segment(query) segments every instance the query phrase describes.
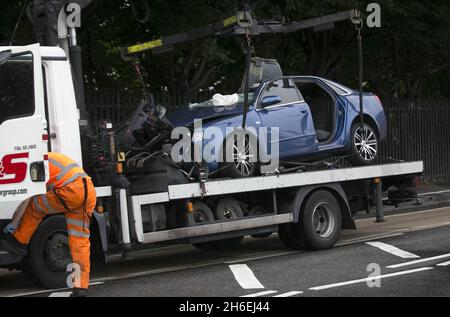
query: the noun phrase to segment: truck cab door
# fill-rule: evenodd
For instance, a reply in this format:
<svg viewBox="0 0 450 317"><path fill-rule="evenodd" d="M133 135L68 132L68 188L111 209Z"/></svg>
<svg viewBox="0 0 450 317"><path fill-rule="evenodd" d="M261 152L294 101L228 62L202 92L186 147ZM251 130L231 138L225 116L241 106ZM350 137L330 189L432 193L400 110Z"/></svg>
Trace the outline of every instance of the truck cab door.
<svg viewBox="0 0 450 317"><path fill-rule="evenodd" d="M46 162L48 137L45 112L42 68L39 44L20 47L0 47L0 205L0 219L10 219L16 207L24 200L32 196L46 193L46 177L48 169L48 163Z"/></svg>

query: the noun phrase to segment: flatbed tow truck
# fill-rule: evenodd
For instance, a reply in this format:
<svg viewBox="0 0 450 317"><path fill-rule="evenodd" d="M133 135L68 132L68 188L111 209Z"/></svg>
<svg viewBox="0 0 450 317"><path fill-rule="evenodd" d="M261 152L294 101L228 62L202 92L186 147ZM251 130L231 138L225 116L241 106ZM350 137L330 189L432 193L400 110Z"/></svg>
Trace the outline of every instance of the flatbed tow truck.
<svg viewBox="0 0 450 317"><path fill-rule="evenodd" d="M62 48L36 45L17 47L0 47L0 72L7 72L13 83L1 92L9 91L13 104L17 106L19 102L31 103L32 111L25 107L8 109L0 121L0 159L2 163L0 182L0 224L2 228L9 222L15 209L23 200L34 195L45 193L45 181L48 177L47 152L52 151L65 153L87 169L96 184L98 203L91 225L92 261L107 262L118 255L126 258L134 252L162 245L188 243L202 249L223 249L236 247L245 235L263 239L276 231L285 245L293 249L323 250L332 247L338 240L341 229L356 229L353 217L356 213L376 205L381 213L381 192L395 187L397 200L406 192L406 201L414 198L409 187L414 187L416 177L423 172L423 162L408 162L358 167L344 167L334 164L311 170L303 169L296 171L238 179L211 179L189 180L173 166L156 164L148 169L129 171L127 157L117 150L117 142L113 126L104 122L97 124L97 132L89 131L89 123L82 99L82 84L76 80L82 72L77 68L80 64L70 52L80 52L72 36L69 50L65 52ZM53 216L45 219L38 229L30 245L29 255L23 260L0 250L0 267L21 270L39 284L47 288L65 287L67 265L71 262L68 248L65 217ZM205 32L188 32L193 38L185 36L173 37L133 47L124 54L157 48L171 41L170 45L203 37ZM300 25L309 28L356 17L354 11L310 20ZM241 34L239 21L249 16L241 12L235 17L223 21L221 28L233 28L237 34ZM219 34L215 25L207 29L214 34ZM259 31L267 30L267 23ZM377 220L383 220L379 212Z"/></svg>

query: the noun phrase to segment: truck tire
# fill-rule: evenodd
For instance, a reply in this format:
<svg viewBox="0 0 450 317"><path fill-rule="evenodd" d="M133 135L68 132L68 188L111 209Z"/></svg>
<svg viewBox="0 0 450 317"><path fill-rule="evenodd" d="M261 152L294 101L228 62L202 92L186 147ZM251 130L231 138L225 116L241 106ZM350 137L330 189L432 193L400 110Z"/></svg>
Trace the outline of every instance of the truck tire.
<svg viewBox="0 0 450 317"><path fill-rule="evenodd" d="M217 220L234 220L239 219L244 217L244 211L242 207L238 201L230 197L227 197L222 199L218 202L216 207L215 214ZM221 240L202 243L194 244L195 247L201 250L211 251L212 250L229 250L237 248L241 243L245 237L241 236L243 237L239 237Z"/></svg>
<svg viewBox="0 0 450 317"><path fill-rule="evenodd" d="M208 205L203 202L199 201L195 201L197 202L194 202L194 213L199 215L195 218L198 220L202 220L203 218L203 223L206 224L215 220L213 213L211 209ZM212 242L201 242L203 243L199 243L193 244L194 247L198 249L204 251L208 251L216 249ZM202 223L200 222L196 222L197 225Z"/></svg>
<svg viewBox="0 0 450 317"><path fill-rule="evenodd" d="M342 215L340 206L334 195L328 191L320 190L311 195L304 204L301 211L298 224L293 224L287 229L292 229L292 233L289 235L295 242L295 246L303 246L308 249L313 250L323 250L331 248L336 244L340 236L342 224Z"/></svg>
<svg viewBox="0 0 450 317"><path fill-rule="evenodd" d="M235 220L244 218L244 212L243 208L239 202L233 198L227 197L220 200L217 204L215 212L216 218L219 220ZM239 237L222 240L214 241L215 248L219 250L228 250L237 248L241 243L245 237L241 236L243 237Z"/></svg>
<svg viewBox="0 0 450 317"><path fill-rule="evenodd" d="M39 227L33 237L30 244L29 253L22 262L23 274L41 287L52 289L57 288L67 288L66 281L68 274L66 270L68 264L72 263L72 260L68 243L66 218L63 216L54 216L44 220Z"/></svg>
<svg viewBox="0 0 450 317"><path fill-rule="evenodd" d="M193 204L194 211L191 213L192 219L187 222L191 225L202 225L214 222L215 218L213 213L209 206L205 203L201 201L195 201Z"/></svg>

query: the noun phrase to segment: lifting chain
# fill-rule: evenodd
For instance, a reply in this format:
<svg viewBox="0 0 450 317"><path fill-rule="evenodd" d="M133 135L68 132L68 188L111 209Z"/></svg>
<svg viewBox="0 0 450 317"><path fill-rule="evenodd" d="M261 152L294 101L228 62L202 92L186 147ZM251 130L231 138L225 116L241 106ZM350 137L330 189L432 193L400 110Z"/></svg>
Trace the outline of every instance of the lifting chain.
<svg viewBox="0 0 450 317"><path fill-rule="evenodd" d="M142 88L142 90L146 104L150 107L154 106L154 100L152 94L148 90L145 82L143 69L139 59L138 57L134 60L134 64L137 75Z"/></svg>
<svg viewBox="0 0 450 317"><path fill-rule="evenodd" d="M243 116L242 129L245 131L246 128L247 114L249 106L249 89L250 89L249 85L250 79L251 63L251 59L254 54L254 50L252 46L252 39L250 30L248 29L246 33L245 38L247 43L246 56L246 66L244 92L244 111Z"/></svg>
<svg viewBox="0 0 450 317"><path fill-rule="evenodd" d="M364 21L360 17L355 24L355 25L357 33L358 47L358 60L359 76L358 80L359 84L359 90L360 112L360 120L362 133L365 133L364 122L364 100L363 93L364 86L363 82L364 78L363 57L362 35L362 31L364 26Z"/></svg>

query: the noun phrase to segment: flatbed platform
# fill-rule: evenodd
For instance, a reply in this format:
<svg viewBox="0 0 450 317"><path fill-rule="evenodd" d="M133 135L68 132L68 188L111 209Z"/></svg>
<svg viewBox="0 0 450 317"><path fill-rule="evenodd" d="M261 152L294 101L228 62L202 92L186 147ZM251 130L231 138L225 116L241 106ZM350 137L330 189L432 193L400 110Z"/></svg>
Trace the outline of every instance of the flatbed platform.
<svg viewBox="0 0 450 317"><path fill-rule="evenodd" d="M267 176L262 176L240 179L210 180L205 182L205 193L203 193L200 183L195 183L169 186L168 192L153 194L136 196L132 196L133 203L142 205L168 202L174 200L199 198L211 196L223 195L258 191L282 189L305 186L344 182L358 180L411 175L423 173L424 167L423 162L419 161L417 162L410 162L368 166L362 167L355 167L308 172L300 172Z"/></svg>
<svg viewBox="0 0 450 317"><path fill-rule="evenodd" d="M134 236L138 242L144 244L206 236L214 234L272 226L292 222L294 218L292 213L275 214L247 219L230 221L226 222L148 233L144 233L142 225L142 206L154 204L162 204L177 200L192 199L264 191L273 191L283 189L339 183L380 178L414 175L422 173L424 169L423 162L407 162L401 163L324 170L309 172L299 172L277 175L263 176L241 179L230 179L208 180L202 186L199 182L188 184L168 186L168 192L144 195L130 196L131 213L128 212L127 205L123 204L122 222L125 228L129 228L129 223L133 224ZM124 232L125 242L130 240L130 232ZM129 213L132 216L131 222L127 217ZM125 191L121 194L126 197Z"/></svg>

